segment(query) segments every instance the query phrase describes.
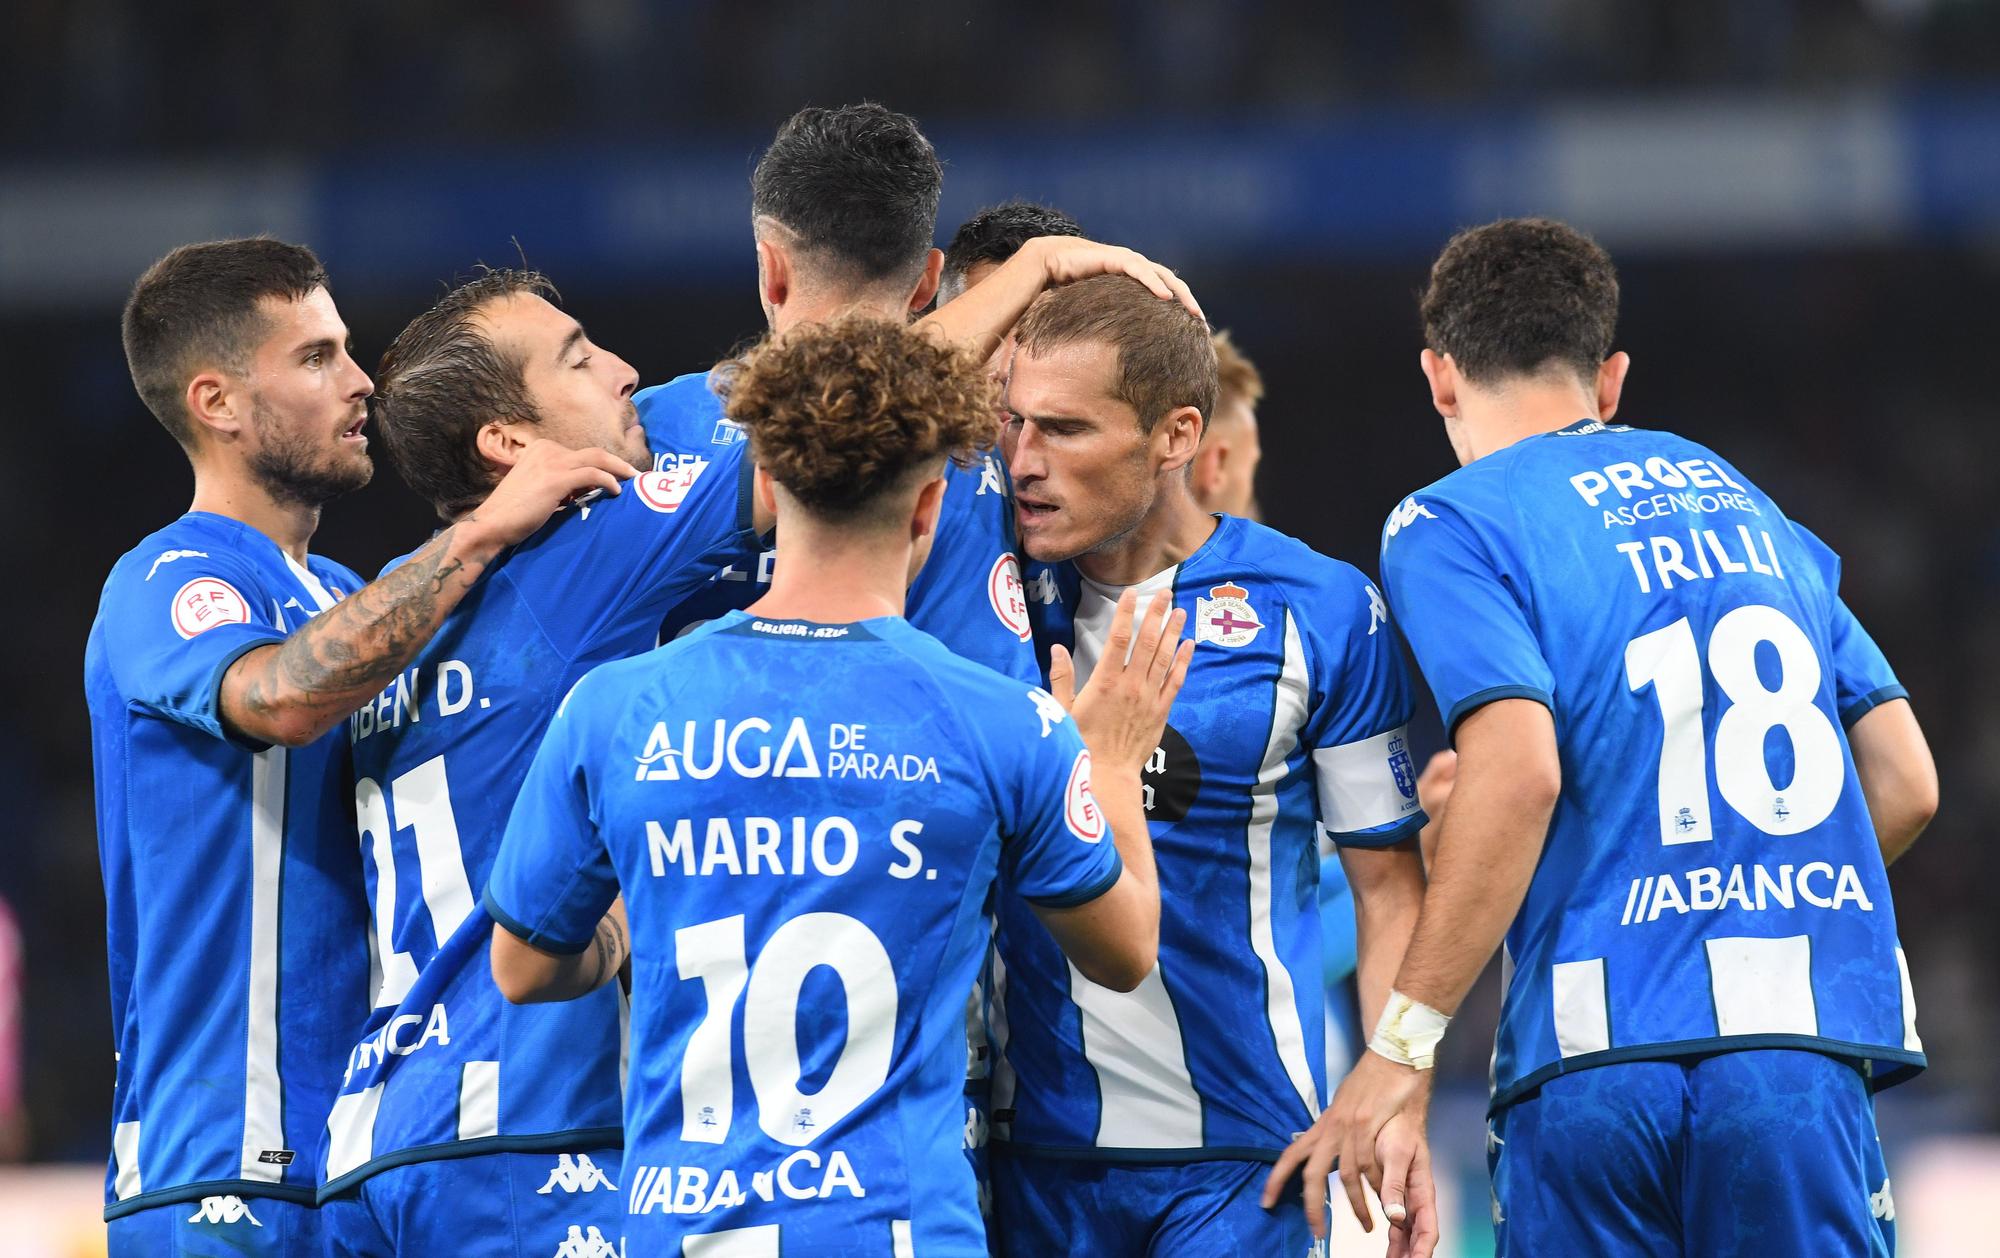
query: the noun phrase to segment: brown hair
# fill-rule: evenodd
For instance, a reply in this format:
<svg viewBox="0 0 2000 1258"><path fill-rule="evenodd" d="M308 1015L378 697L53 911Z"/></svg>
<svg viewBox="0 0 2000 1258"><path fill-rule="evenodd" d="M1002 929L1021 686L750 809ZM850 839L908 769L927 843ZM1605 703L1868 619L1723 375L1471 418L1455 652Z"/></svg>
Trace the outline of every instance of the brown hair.
<svg viewBox="0 0 2000 1258"><path fill-rule="evenodd" d="M1198 410L1206 422L1214 414L1218 388L1216 352L1208 328L1178 301L1157 298L1137 280L1123 275L1099 275L1052 289L1036 299L1015 328L1019 347L1033 355L1072 344L1104 343L1117 350L1118 373L1112 395L1134 407L1142 431L1149 433L1168 412L1188 405Z"/></svg>
<svg viewBox="0 0 2000 1258"><path fill-rule="evenodd" d="M997 395L981 363L969 354L899 322L855 313L825 324L807 324L765 339L734 364L725 401L727 415L747 427L753 457L799 504L816 517L837 522L864 517L887 495L905 485L913 471L935 476L936 461L949 456L961 462L993 444Z"/></svg>
<svg viewBox="0 0 2000 1258"><path fill-rule="evenodd" d="M1228 330L1214 333L1213 342L1217 359L1218 381L1217 410L1221 410L1237 400L1253 409L1262 399L1266 388L1258 368L1234 345Z"/></svg>
<svg viewBox="0 0 2000 1258"><path fill-rule="evenodd" d="M1535 218L1502 220L1458 233L1447 244L1434 265L1420 305L1427 347L1451 356L1466 379L1479 383L1536 374L1559 364L1591 380L1611 352L1619 304L1619 286L1609 255L1589 236L1557 220Z"/></svg>
<svg viewBox="0 0 2000 1258"><path fill-rule="evenodd" d="M523 363L501 351L475 317L488 304L523 292L552 301L559 299L554 287L540 272L491 268L453 289L399 333L381 358L371 410L400 474L415 492L430 500L441 518L450 520L484 499L499 478L499 470L477 450L476 434L488 421L540 421L526 386Z"/></svg>
<svg viewBox="0 0 2000 1258"><path fill-rule="evenodd" d="M122 340L130 372L139 396L167 431L185 448L192 447L193 423L185 408L184 393L193 376L208 366L243 373L257 342L270 331L258 305L266 297L300 300L327 283L326 273L311 249L262 236L180 246L159 259L138 279L122 313Z"/></svg>

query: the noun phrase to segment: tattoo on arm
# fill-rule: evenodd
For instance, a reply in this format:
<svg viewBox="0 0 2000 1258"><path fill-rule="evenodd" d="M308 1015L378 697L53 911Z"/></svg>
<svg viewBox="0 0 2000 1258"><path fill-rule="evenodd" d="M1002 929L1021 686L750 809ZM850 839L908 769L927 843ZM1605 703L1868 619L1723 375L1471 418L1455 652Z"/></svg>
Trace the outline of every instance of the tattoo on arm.
<svg viewBox="0 0 2000 1258"><path fill-rule="evenodd" d="M596 963L594 974L587 989L594 991L615 975L623 965L627 950L626 932L614 916L607 914L599 923L594 938L593 946Z"/></svg>

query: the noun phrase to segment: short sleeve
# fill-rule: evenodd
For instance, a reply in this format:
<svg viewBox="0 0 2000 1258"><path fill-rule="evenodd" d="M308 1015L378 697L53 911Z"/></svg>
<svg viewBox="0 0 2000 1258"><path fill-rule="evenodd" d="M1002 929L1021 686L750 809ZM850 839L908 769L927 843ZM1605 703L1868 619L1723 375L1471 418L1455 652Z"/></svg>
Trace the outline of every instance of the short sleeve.
<svg viewBox="0 0 2000 1258"><path fill-rule="evenodd" d="M532 946L551 953L577 954L589 946L598 923L619 893L617 877L592 812L587 750L605 742L586 733L592 723L586 675L558 710L527 773L511 813L484 895L484 908L497 923Z"/></svg>
<svg viewBox="0 0 2000 1258"><path fill-rule="evenodd" d="M1029 616L1029 598L1011 536L1011 499L1005 471L997 459L987 454L971 467L948 466L946 493L933 549L909 590L908 618L913 625L937 638L955 654L1032 686L1040 680Z"/></svg>
<svg viewBox="0 0 2000 1258"><path fill-rule="evenodd" d="M115 568L105 587L99 615L112 674L123 698L149 711L219 738L236 739L221 722L220 687L228 667L249 650L285 639L286 633L252 563L216 548L207 552L164 548L156 555L139 553Z"/></svg>
<svg viewBox="0 0 2000 1258"><path fill-rule="evenodd" d="M1461 719L1484 704L1507 698L1529 698L1553 709L1554 677L1533 633L1515 578L1453 505L1419 495L1407 500L1391 516L1382 551L1382 574L1391 608L1439 707L1449 737Z"/></svg>
<svg viewBox="0 0 2000 1258"><path fill-rule="evenodd" d="M1829 640L1836 707L1843 726L1851 726L1869 711L1883 703L1908 696L1881 650L1837 592L1842 568L1839 556L1811 531L1795 522L1788 521L1799 544L1810 555L1829 594Z"/></svg>
<svg viewBox="0 0 2000 1258"><path fill-rule="evenodd" d="M544 630L559 648L581 657L597 644L655 629L672 609L730 564L753 565L759 550L753 524L750 463L741 444L718 452L716 457L643 473L623 485L621 494L596 498L575 508L580 518L545 531L534 544L555 554L532 564L510 565L504 570L536 612Z"/></svg>
<svg viewBox="0 0 2000 1258"><path fill-rule="evenodd" d="M1117 882L1123 866L1093 792L1090 757L1075 726L1054 698L1038 688L1021 688L1017 718L998 721L1000 728L1020 735L1010 748L1001 748L1002 763L1009 778L1003 804L1015 808L1015 815L1003 818L1002 884L1032 903L1048 907L1072 907L1100 897Z"/></svg>
<svg viewBox="0 0 2000 1258"><path fill-rule="evenodd" d="M1359 574L1343 565L1339 579L1315 598L1314 622L1305 627L1313 669L1311 706L1302 739L1310 753L1321 823L1330 839L1343 846L1380 846L1398 842L1419 831L1425 820L1415 789L1416 774L1407 731L1413 705L1411 681L1381 593Z"/></svg>

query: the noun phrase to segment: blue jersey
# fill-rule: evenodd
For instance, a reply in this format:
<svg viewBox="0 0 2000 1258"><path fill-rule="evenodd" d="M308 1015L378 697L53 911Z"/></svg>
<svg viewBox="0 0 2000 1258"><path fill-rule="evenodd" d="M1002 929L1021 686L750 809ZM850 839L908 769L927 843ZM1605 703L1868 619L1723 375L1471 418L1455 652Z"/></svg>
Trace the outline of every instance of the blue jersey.
<svg viewBox="0 0 2000 1258"><path fill-rule="evenodd" d="M1362 573L1260 525L1224 516L1207 543L1180 565L1141 584L1140 591L1170 590L1196 643L1192 663L1144 782L1162 899L1159 965L1134 993L1113 993L1085 981L1036 923L1003 902L999 914L992 1034L999 1057L993 1088L993 1135L1029 1152L1134 1161L1276 1156L1320 1111L1324 1074L1322 947L1316 895L1321 827L1341 845L1383 846L1415 835L1423 823L1405 731L1413 701L1407 673L1380 599ZM1120 590L1095 585L1068 563L1038 570L1030 584L1041 650L1054 641L1072 648L1083 681L1101 648Z"/></svg>
<svg viewBox="0 0 2000 1258"><path fill-rule="evenodd" d="M326 1130L323 1196L331 1196L390 1166L472 1152L574 1150L618 1143L623 1002L615 985L578 1002L517 1008L504 1001L492 979L486 957L493 924L474 899L493 862L515 791L563 694L589 667L650 649L662 614L726 563L754 553L747 465L739 453L697 469L642 473L616 496L596 498L554 519L492 566L397 681L350 720L354 802L373 916L374 1009L358 1042L350 1034L344 1081Z"/></svg>
<svg viewBox="0 0 2000 1258"><path fill-rule="evenodd" d="M153 534L117 562L104 587L85 658L86 697L92 726L99 845L106 896L116 1078L107 1219L163 1203L230 1194L311 1202L316 1177L311 1152L338 1085L348 1041L367 1008L367 955L347 792L345 739L338 731L302 748L267 747L235 737L221 723L219 694L224 671L245 652L278 641L363 583L348 569L313 556L300 566L265 535L234 519L196 511Z"/></svg>
<svg viewBox="0 0 2000 1258"><path fill-rule="evenodd" d="M632 1057L622 1181L633 1253L683 1253L682 1237L715 1236L684 1251L984 1256L985 1241L964 1146L965 999L989 940L985 906L996 877L1027 900L1067 907L1104 894L1121 870L1089 786L1089 757L1066 714L1047 694L958 657L898 618L824 626L731 613L658 652L593 671L569 698L527 776L486 894L489 911L510 930L548 952L579 952L622 886L633 936Z"/></svg>
<svg viewBox="0 0 2000 1258"><path fill-rule="evenodd" d="M1011 489L1000 461L984 453L972 467L946 466L947 489L932 550L907 595L907 617L912 625L934 636L957 654L1034 685L1038 678L1014 540ZM711 384L711 373L693 373L639 392L635 399L658 468L694 465L748 440L743 426L725 416L722 400ZM666 641L727 611L746 607L765 593L777 554L769 549L753 564L736 565L721 574L714 585L678 608L661 629Z"/></svg>
<svg viewBox="0 0 2000 1258"><path fill-rule="evenodd" d="M1870 1061L1878 1086L1907 1076L1924 1062L1882 859L1843 729L1875 705L1905 695L1878 649L1837 596L1838 558L1714 452L1670 434L1588 421L1521 441L1468 465L1407 499L1391 514L1383 539L1383 581L1449 729L1484 702L1525 697L1550 707L1561 754L1562 786L1541 860L1502 954L1506 985L1494 1071L1496 1107L1555 1074L1609 1062L1738 1048L1805 1047Z"/></svg>

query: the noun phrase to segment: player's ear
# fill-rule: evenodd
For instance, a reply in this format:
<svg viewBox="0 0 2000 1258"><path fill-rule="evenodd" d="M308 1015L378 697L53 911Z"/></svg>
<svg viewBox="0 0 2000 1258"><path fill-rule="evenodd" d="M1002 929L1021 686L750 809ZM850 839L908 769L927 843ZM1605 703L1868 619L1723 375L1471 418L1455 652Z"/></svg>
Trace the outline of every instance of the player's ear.
<svg viewBox="0 0 2000 1258"><path fill-rule="evenodd" d="M220 371L211 369L198 373L189 382L183 396L183 401L195 431L229 435L239 433L248 417L241 411L229 377Z"/></svg>
<svg viewBox="0 0 2000 1258"><path fill-rule="evenodd" d="M928 306L939 290L944 256L942 251L932 247L927 253L924 270L908 301L908 310L914 314Z"/></svg>
<svg viewBox="0 0 2000 1258"><path fill-rule="evenodd" d="M754 495L759 517L759 532L768 531L760 523L765 516L775 522L777 516L777 505L774 480L762 465L756 465L754 469Z"/></svg>
<svg viewBox="0 0 2000 1258"><path fill-rule="evenodd" d="M790 260L783 246L772 240L760 238L757 242L758 268L761 300L767 309L777 308L787 300L792 282Z"/></svg>
<svg viewBox="0 0 2000 1258"><path fill-rule="evenodd" d="M517 424L494 420L482 425L475 435L475 448L481 457L505 471L514 467L530 438Z"/></svg>
<svg viewBox="0 0 2000 1258"><path fill-rule="evenodd" d="M1456 417L1458 406L1456 394L1458 382L1456 366L1449 355L1441 355L1428 347L1420 352L1420 365L1429 385L1434 407L1442 417L1449 419Z"/></svg>
<svg viewBox="0 0 2000 1258"><path fill-rule="evenodd" d="M935 535L947 482L940 476L924 483L917 496L911 534L913 542Z"/></svg>
<svg viewBox="0 0 2000 1258"><path fill-rule="evenodd" d="M1152 441L1160 457L1160 470L1175 470L1189 465L1198 454L1205 422L1199 410L1191 406L1182 406L1169 411L1153 428Z"/></svg>
<svg viewBox="0 0 2000 1258"><path fill-rule="evenodd" d="M1621 351L1613 354L1600 365L1596 376L1595 389L1598 414L1601 421L1610 422L1615 414L1620 402L1622 391L1630 365L1630 355Z"/></svg>

